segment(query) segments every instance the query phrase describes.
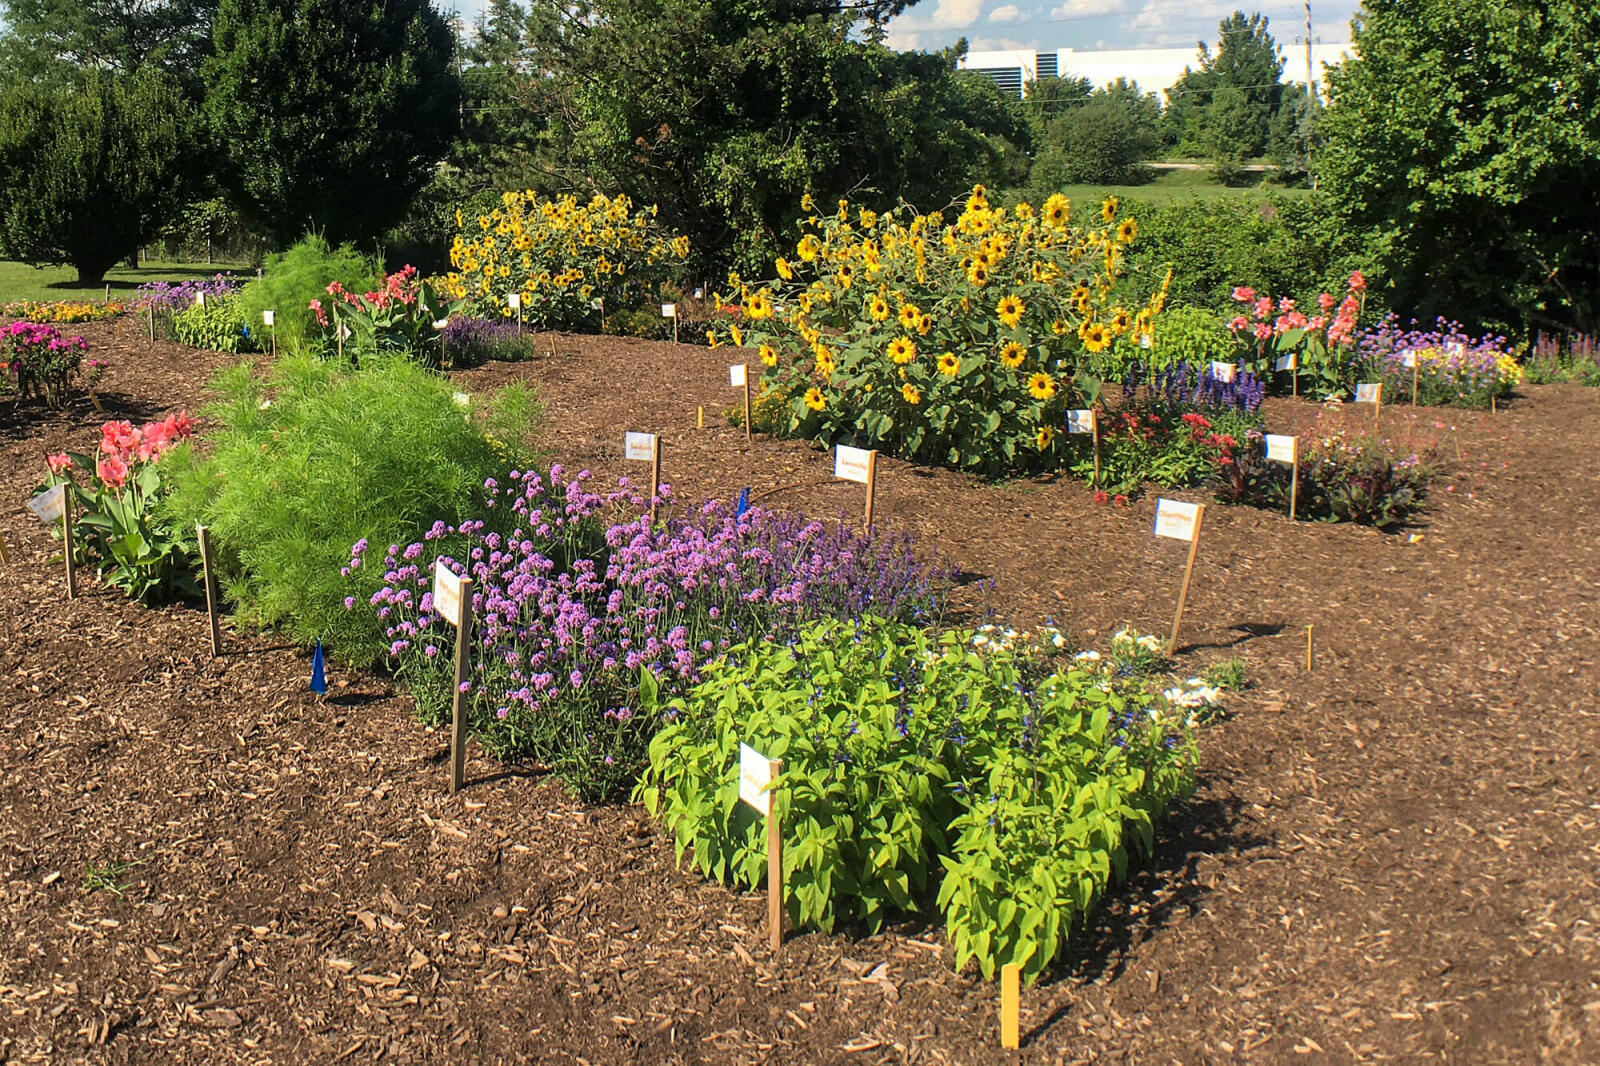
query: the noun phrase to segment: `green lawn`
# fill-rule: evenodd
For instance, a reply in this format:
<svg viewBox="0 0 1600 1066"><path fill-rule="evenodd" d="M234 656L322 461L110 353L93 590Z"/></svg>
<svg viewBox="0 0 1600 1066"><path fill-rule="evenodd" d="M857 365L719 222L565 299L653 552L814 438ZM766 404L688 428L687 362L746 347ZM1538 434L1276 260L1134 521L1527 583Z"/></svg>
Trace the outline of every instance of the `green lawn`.
<svg viewBox="0 0 1600 1066"><path fill-rule="evenodd" d="M74 269L67 267L49 267L38 269L18 262L0 261L0 304L23 300L67 300L104 298L104 285L78 286ZM250 267L236 264L197 264L149 260L134 269L117 266L107 273L105 283L110 285L113 297L130 293L141 284L152 281L181 281L209 277L219 272L228 271L254 276Z"/></svg>
<svg viewBox="0 0 1600 1066"><path fill-rule="evenodd" d="M1154 179L1147 184L1108 186L1076 185L1064 187L1063 191L1075 204L1096 202L1111 194L1123 199L1136 199L1159 205L1192 198L1239 197L1261 197L1266 193L1257 186L1231 187L1216 183L1210 170L1158 170ZM1272 186L1273 191L1286 195L1304 195L1307 190Z"/></svg>

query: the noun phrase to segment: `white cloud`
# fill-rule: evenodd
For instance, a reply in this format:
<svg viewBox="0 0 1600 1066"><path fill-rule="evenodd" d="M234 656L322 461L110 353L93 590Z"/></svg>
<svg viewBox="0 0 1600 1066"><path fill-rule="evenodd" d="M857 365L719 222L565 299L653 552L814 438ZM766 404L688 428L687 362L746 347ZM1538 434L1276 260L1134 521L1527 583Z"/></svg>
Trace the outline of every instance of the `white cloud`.
<svg viewBox="0 0 1600 1066"><path fill-rule="evenodd" d="M1051 19L1074 19L1098 17L1118 14L1128 9L1130 0L1065 0L1060 6L1051 9L1050 13Z"/></svg>
<svg viewBox="0 0 1600 1066"><path fill-rule="evenodd" d="M929 18L928 25L938 28L965 28L975 24L983 6L983 0L938 0L937 6Z"/></svg>
<svg viewBox="0 0 1600 1066"><path fill-rule="evenodd" d="M991 11L988 17L988 23L1015 23L1021 18L1021 9L1015 4L1004 4Z"/></svg>

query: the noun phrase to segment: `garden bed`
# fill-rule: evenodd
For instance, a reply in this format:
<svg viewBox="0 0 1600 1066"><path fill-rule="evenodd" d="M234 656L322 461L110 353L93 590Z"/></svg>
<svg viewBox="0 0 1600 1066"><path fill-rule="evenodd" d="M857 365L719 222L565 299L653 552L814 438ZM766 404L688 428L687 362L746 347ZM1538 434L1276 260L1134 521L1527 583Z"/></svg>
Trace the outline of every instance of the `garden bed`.
<svg viewBox="0 0 1600 1066"><path fill-rule="evenodd" d="M384 680L335 668L326 703L305 690L309 657L269 635L228 633L229 655L209 659L202 611L142 608L93 584L68 604L44 531L21 504L43 473L42 453L91 442L103 417L88 407L20 421L0 403L0 529L13 551L0 642L0 856L0 1061L309 1062L313 1061L996 1062L995 985L952 972L937 925L897 924L880 936L792 934L777 965L764 953L763 904L675 869L671 845L637 807L581 808L534 774L472 757L467 791L448 799L444 736L424 731ZM1420 411L1423 428L1443 435L1455 476L1435 484L1426 513L1398 533L1304 522L1249 508L1209 508L1178 656L1184 672L1235 654L1248 660L1251 688L1228 699L1229 719L1201 731L1201 789L1158 832L1157 859L1116 890L1057 970L1023 996L1023 1061L1207 1061L1450 1056L1476 1061L1595 1061L1597 789L1596 537L1600 490L1589 469L1600 404L1579 386L1533 387L1502 413ZM1037 477L999 484L880 460L876 517L969 573L958 607L1028 623L1052 616L1090 645L1124 623L1164 633L1182 572L1183 546L1151 537L1153 493L1122 508L1095 504L1080 481ZM684 506L749 487L752 499L827 517L860 512L860 486L831 481L832 458L806 441L746 440L726 423L728 351L588 337L558 339L556 356L457 373L470 392L529 377L549 407L553 457L606 478L649 473L621 456L625 429L662 434L663 474ZM202 382L229 357L143 341L125 319L76 327L111 364L100 397L113 416L143 419L200 403ZM1315 406L1268 400L1275 432L1312 424ZM84 888L86 867L138 862L115 875L123 894ZM1316 624L1317 671L1303 674L1305 624Z"/></svg>

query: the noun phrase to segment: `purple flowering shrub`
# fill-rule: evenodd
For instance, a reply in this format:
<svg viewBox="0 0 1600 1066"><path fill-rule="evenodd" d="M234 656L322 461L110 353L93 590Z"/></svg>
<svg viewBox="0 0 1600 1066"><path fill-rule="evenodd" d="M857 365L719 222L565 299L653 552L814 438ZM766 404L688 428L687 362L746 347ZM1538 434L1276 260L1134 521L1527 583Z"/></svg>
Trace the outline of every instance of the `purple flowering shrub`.
<svg viewBox="0 0 1600 1066"><path fill-rule="evenodd" d="M1389 404L1410 401L1414 387L1418 405L1490 408L1495 400L1509 396L1522 379L1522 368L1507 347L1507 337L1495 335L1470 337L1459 324L1440 317L1431 329L1421 329L1415 320L1402 330L1397 316L1391 313L1376 327L1362 334L1356 345L1356 362L1376 379L1384 381L1384 398Z"/></svg>
<svg viewBox="0 0 1600 1066"><path fill-rule="evenodd" d="M455 366L477 365L490 360L505 361L527 360L532 354L531 341L514 320L477 318L453 314L442 332L442 342L451 364Z"/></svg>
<svg viewBox="0 0 1600 1066"><path fill-rule="evenodd" d="M847 527L753 506L740 514L717 502L652 529L647 517L619 518L618 510L646 505L625 479L604 496L588 490L586 470L567 482L559 465L548 476L514 470L507 485L488 483L485 505L494 520L435 525L420 542L392 548L383 558L383 583L369 601L391 642L389 654L397 675L412 687L423 720L441 722L449 709L455 629L432 612L432 567L435 559L472 578L475 625L470 652L473 731L491 754L504 759L530 759L548 767L577 792L593 799L613 794L635 778L658 722L636 711L642 683L670 697L699 681L703 668L732 645L751 639L786 640L810 619L873 613L909 621L922 619L933 606L938 572L917 560L907 538L878 532L870 541ZM347 572L365 566L367 544L355 544Z"/></svg>
<svg viewBox="0 0 1600 1066"><path fill-rule="evenodd" d="M15 390L22 399L36 398L53 407L64 406L77 387L87 343L81 336L65 336L53 325L17 320L0 329L0 391ZM96 368L92 366L91 373L97 378Z"/></svg>
<svg viewBox="0 0 1600 1066"><path fill-rule="evenodd" d="M141 284L128 304L129 309L142 311L148 308L167 311L180 311L193 306L197 295L204 294L208 300L225 298L234 294L245 280L228 273L219 273L211 277L177 282L155 281Z"/></svg>

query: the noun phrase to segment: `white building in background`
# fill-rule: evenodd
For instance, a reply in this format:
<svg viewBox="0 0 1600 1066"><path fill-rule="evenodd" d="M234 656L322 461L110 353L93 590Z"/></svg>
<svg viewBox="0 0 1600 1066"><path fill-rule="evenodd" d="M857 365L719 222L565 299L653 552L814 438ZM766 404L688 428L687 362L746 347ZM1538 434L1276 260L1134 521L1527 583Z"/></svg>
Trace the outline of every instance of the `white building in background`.
<svg viewBox="0 0 1600 1066"><path fill-rule="evenodd" d="M1047 77L1083 77L1100 87L1121 77L1137 83L1144 92L1162 92L1175 83L1187 67L1199 67L1196 48L1083 51L1067 48L1050 51L1014 50L969 52L958 66L989 75L1004 90L1020 94L1026 82ZM1349 53L1349 43L1319 44L1312 44L1312 65L1317 75L1319 92L1326 90L1324 65L1336 64ZM1283 45L1284 81L1304 84L1306 77L1304 45Z"/></svg>

